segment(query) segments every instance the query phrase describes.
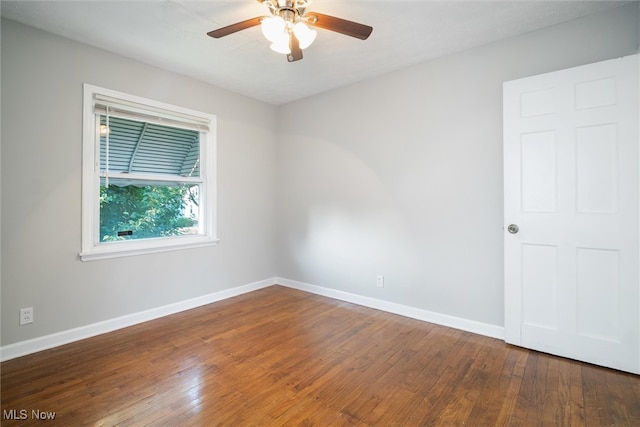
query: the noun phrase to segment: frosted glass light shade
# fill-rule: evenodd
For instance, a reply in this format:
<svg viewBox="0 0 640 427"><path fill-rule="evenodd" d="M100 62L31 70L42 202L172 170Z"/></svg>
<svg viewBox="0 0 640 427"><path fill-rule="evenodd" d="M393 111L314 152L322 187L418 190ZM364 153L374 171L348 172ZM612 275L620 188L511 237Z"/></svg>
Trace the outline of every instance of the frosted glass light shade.
<svg viewBox="0 0 640 427"><path fill-rule="evenodd" d="M271 16L273 17L266 18L261 21L261 27L263 34L267 39L273 43L277 43L282 36L285 32L285 28L286 24L283 18L279 16Z"/></svg>
<svg viewBox="0 0 640 427"><path fill-rule="evenodd" d="M289 44L289 34L282 32L279 38L273 42L270 46L271 49L279 53L286 54L290 54L291 52Z"/></svg>
<svg viewBox="0 0 640 427"><path fill-rule="evenodd" d="M315 39L317 35L317 31L310 29L307 25L302 22L298 22L294 27L294 33L298 40L300 45L300 49L304 49L311 45Z"/></svg>

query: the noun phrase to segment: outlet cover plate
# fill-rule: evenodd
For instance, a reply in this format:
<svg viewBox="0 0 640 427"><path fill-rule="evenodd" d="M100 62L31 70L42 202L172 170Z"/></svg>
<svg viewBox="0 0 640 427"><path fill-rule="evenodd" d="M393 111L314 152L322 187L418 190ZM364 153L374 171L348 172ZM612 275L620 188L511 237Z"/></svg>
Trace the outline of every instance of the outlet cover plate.
<svg viewBox="0 0 640 427"><path fill-rule="evenodd" d="M33 309L34 308L30 307L28 308L24 308L20 309L20 325L24 325L33 323Z"/></svg>

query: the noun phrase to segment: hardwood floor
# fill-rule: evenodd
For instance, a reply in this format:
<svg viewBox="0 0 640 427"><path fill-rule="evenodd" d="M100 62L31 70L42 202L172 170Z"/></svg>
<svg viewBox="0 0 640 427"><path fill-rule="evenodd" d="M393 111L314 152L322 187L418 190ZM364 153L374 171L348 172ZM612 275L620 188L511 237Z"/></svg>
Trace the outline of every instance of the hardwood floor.
<svg viewBox="0 0 640 427"><path fill-rule="evenodd" d="M262 290L97 337L1 363L3 425L118 426L166 425L171 426L268 426L272 425L329 426L353 425L362 426L640 426L640 377L510 346L504 342L274 285ZM36 410L43 416L55 411L55 421L41 421Z"/></svg>

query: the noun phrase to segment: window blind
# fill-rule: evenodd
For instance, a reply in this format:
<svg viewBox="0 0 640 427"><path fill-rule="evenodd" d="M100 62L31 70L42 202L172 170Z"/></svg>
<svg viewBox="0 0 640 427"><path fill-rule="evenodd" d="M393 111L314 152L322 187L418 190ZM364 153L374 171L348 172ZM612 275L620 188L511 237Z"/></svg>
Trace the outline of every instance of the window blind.
<svg viewBox="0 0 640 427"><path fill-rule="evenodd" d="M153 174L172 175L176 177L198 177L200 173L200 145L201 133L197 131L110 116L110 115L100 115L101 128L109 129L100 136L100 172L107 174Z"/></svg>
<svg viewBox="0 0 640 427"><path fill-rule="evenodd" d="M170 111L164 109L104 95L100 94L95 94L94 99L94 113L99 114L146 122L204 132L210 132L210 124L208 119L180 112Z"/></svg>

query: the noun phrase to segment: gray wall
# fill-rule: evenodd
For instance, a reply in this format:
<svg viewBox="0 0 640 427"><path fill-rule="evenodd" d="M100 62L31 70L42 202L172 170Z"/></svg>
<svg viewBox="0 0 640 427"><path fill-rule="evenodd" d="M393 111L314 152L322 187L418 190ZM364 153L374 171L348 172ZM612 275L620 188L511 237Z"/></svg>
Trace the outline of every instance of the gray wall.
<svg viewBox="0 0 640 427"><path fill-rule="evenodd" d="M638 4L632 5L439 59L284 106L279 110L280 140L278 147L278 274L283 277L494 325L503 326L503 257L502 82L633 53L638 49ZM376 275L385 275L385 288L376 288Z"/></svg>
<svg viewBox="0 0 640 427"><path fill-rule="evenodd" d="M145 310L276 276L276 260L274 252L275 224L276 109L272 106L116 55L58 37L9 21L2 21L1 81L2 127L2 345L8 344ZM80 248L82 116L82 86L84 82L214 114L218 117L218 225L220 245L213 247L82 263L78 258ZM33 305L35 321L32 325L18 327L18 309Z"/></svg>
<svg viewBox="0 0 640 427"><path fill-rule="evenodd" d="M8 21L2 21L1 48L2 155L1 160L2 207L1 214L2 346L278 276L502 326L502 134L501 89L502 81L636 52L639 38L637 5L631 6L433 61L278 108L112 54ZM80 231L82 85L86 82L218 115L218 226L221 243L214 247L83 263L79 261ZM18 327L18 308L34 306L35 324ZM375 288L375 275L385 274L385 288Z"/></svg>

